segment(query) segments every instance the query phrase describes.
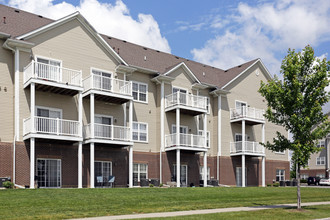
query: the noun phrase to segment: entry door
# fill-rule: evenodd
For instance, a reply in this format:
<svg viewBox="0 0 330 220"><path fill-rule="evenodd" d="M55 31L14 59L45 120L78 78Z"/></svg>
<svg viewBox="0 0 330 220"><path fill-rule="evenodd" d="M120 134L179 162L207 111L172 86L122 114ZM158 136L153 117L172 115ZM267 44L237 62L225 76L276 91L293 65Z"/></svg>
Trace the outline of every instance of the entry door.
<svg viewBox="0 0 330 220"><path fill-rule="evenodd" d="M187 90L179 88L172 87L174 88L172 90L173 94L176 94L176 92L178 96L179 94L179 100L180 104L187 104ZM172 96L176 99L174 101L175 103L177 99L176 95Z"/></svg>
<svg viewBox="0 0 330 220"><path fill-rule="evenodd" d="M61 111L59 110L43 108L37 107L36 116L38 116L36 120L36 126L37 132L52 133L56 133L61 131L61 124L59 124L60 127L58 128L58 124L56 120L52 120L55 119L60 119L62 118Z"/></svg>
<svg viewBox="0 0 330 220"><path fill-rule="evenodd" d="M109 125L112 125L112 116L104 116L96 115L95 118L95 125L94 127L95 131L95 135L96 137L113 138L111 137L112 131L112 126Z"/></svg>
<svg viewBox="0 0 330 220"><path fill-rule="evenodd" d="M92 70L92 72L94 80L94 86L99 89L103 90L110 91L112 86L111 81L112 76L111 73L104 72L96 70Z"/></svg>
<svg viewBox="0 0 330 220"><path fill-rule="evenodd" d="M188 136L186 135L180 135L180 143L181 145L185 145L188 144ZM187 134L188 132L188 127L186 126L180 126L180 134ZM176 134L176 125L172 125L172 134Z"/></svg>
<svg viewBox="0 0 330 220"><path fill-rule="evenodd" d="M236 167L236 185L239 187L243 186L242 185L242 167ZM247 187L247 168L245 168L245 184Z"/></svg>
<svg viewBox="0 0 330 220"><path fill-rule="evenodd" d="M245 115L244 109L246 108L243 108L247 106L247 103L238 101L237 100L235 104L236 106L236 112L240 115Z"/></svg>
<svg viewBox="0 0 330 220"><path fill-rule="evenodd" d="M181 186L187 186L188 182L188 169L187 165L181 165L180 168L180 182ZM174 165L174 181L176 181L176 165Z"/></svg>
<svg viewBox="0 0 330 220"><path fill-rule="evenodd" d="M37 62L36 71L39 78L56 81L61 81L61 62L53 60L41 58L37 58Z"/></svg>
<svg viewBox="0 0 330 220"><path fill-rule="evenodd" d="M61 187L61 160L59 159L38 159L37 162L38 187L48 187L57 188Z"/></svg>

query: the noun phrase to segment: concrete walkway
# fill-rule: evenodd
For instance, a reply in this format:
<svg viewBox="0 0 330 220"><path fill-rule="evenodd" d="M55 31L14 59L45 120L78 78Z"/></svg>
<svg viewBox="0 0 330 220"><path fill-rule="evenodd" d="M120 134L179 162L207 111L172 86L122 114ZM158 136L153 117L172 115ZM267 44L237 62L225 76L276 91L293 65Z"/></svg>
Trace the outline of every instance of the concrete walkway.
<svg viewBox="0 0 330 220"><path fill-rule="evenodd" d="M276 208L281 208L296 207L297 203L294 203L290 204L284 204L276 205L264 206L242 207L223 208L215 209L193 210L187 211L165 212L158 213L136 214L125 215L109 216L99 217L85 218L79 220L107 220L128 219L150 218L169 217L186 216L188 215L205 214L219 213L230 212L249 211L253 211L262 210ZM302 206L325 205L330 205L330 201L326 201L328 202L316 202L302 203Z"/></svg>

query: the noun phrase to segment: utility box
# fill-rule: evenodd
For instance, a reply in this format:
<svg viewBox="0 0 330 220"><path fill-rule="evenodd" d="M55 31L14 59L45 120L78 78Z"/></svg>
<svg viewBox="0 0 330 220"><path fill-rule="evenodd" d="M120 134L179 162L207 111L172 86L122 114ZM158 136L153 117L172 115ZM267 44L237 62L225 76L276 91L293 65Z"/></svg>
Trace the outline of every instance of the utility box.
<svg viewBox="0 0 330 220"><path fill-rule="evenodd" d="M3 182L10 181L11 180L10 177L0 177L0 187L3 187Z"/></svg>

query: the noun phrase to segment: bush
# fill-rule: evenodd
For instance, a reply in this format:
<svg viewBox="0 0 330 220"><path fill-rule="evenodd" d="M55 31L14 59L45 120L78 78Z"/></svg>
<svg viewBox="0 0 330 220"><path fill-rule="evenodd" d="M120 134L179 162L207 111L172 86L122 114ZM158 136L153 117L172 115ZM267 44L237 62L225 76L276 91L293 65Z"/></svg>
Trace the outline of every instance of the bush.
<svg viewBox="0 0 330 220"><path fill-rule="evenodd" d="M149 184L149 187L154 187L154 185L153 184Z"/></svg>
<svg viewBox="0 0 330 220"><path fill-rule="evenodd" d="M160 183L159 187L163 187L163 183Z"/></svg>
<svg viewBox="0 0 330 220"><path fill-rule="evenodd" d="M279 187L281 185L279 184L281 183L277 182L272 185L275 187Z"/></svg>
<svg viewBox="0 0 330 220"><path fill-rule="evenodd" d="M4 183L3 181L3 185L2 183L3 187L4 187L8 189L13 189L14 187L14 183L13 183L9 181L5 181Z"/></svg>
<svg viewBox="0 0 330 220"><path fill-rule="evenodd" d="M267 187L272 187L272 184L267 184Z"/></svg>
<svg viewBox="0 0 330 220"><path fill-rule="evenodd" d="M307 183L307 179L301 179L301 183Z"/></svg>

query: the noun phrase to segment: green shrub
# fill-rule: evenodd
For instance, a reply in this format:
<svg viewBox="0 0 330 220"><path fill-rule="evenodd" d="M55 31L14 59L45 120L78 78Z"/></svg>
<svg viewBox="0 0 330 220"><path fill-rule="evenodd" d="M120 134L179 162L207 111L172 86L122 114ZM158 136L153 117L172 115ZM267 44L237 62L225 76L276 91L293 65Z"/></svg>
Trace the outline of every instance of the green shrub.
<svg viewBox="0 0 330 220"><path fill-rule="evenodd" d="M281 185L279 184L281 183L277 182L272 185L275 187L279 187Z"/></svg>
<svg viewBox="0 0 330 220"><path fill-rule="evenodd" d="M272 187L272 184L267 184L267 187Z"/></svg>
<svg viewBox="0 0 330 220"><path fill-rule="evenodd" d="M149 184L149 187L154 187L154 185L153 184Z"/></svg>
<svg viewBox="0 0 330 220"><path fill-rule="evenodd" d="M3 185L2 183L3 187L4 187L8 189L13 189L14 187L14 183L13 183L9 181L5 181L4 183L3 181Z"/></svg>
<svg viewBox="0 0 330 220"><path fill-rule="evenodd" d="M301 183L307 183L307 179L301 179Z"/></svg>
<svg viewBox="0 0 330 220"><path fill-rule="evenodd" d="M160 183L159 187L163 187L163 183Z"/></svg>

